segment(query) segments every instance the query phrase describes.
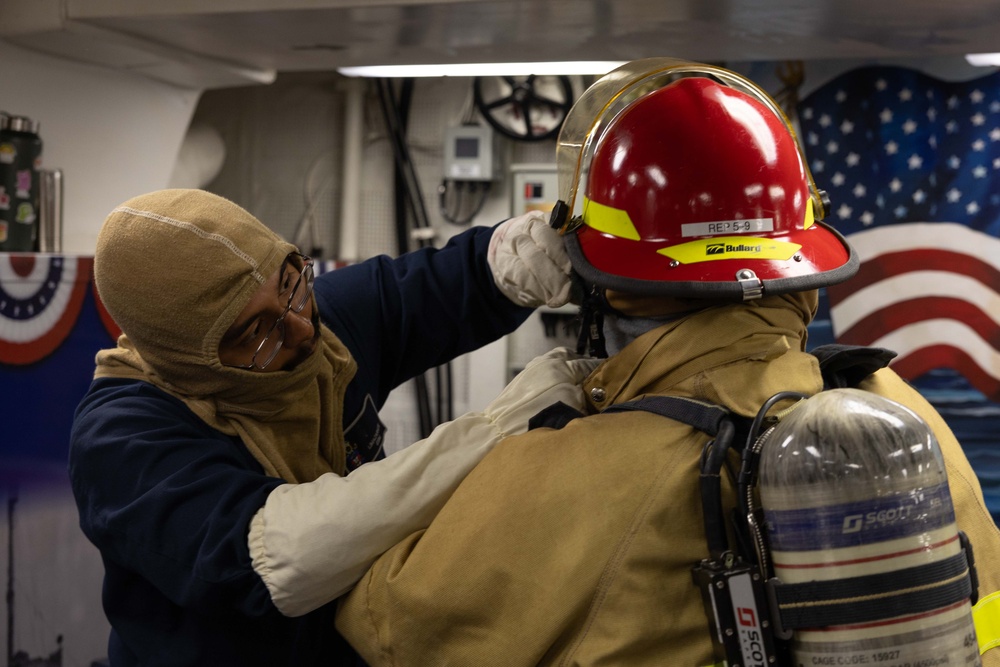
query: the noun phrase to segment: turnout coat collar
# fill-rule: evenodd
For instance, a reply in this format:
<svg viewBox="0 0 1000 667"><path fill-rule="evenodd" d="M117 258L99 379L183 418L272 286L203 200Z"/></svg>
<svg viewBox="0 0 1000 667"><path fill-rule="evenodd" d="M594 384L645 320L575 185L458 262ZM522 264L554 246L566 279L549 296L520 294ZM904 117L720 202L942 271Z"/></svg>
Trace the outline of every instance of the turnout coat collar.
<svg viewBox="0 0 1000 667"><path fill-rule="evenodd" d="M779 391L790 390L811 394L822 389L822 380L815 358L803 352L806 341L806 324L812 317L815 293L768 298L752 304L729 304L704 310L653 330L639 337L600 367L586 382L585 389L595 411L647 394L671 394L714 402L744 416L753 416L766 399Z"/></svg>

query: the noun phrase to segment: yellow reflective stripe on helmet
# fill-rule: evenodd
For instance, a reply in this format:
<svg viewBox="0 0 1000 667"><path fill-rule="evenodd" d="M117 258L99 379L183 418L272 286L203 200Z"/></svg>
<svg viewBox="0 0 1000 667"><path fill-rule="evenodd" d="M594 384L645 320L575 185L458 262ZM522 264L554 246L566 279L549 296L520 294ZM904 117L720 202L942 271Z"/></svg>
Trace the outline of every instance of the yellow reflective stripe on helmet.
<svg viewBox="0 0 1000 667"><path fill-rule="evenodd" d="M701 239L657 250L658 253L685 264L726 259L748 259L789 260L802 246L798 244L765 238L741 236L730 236Z"/></svg>
<svg viewBox="0 0 1000 667"><path fill-rule="evenodd" d="M979 646L980 654L1000 645L1000 591L991 594L979 600L972 610L974 623Z"/></svg>
<svg viewBox="0 0 1000 667"><path fill-rule="evenodd" d="M585 224L598 231L622 238L639 241L641 237L626 211L598 203L584 197L583 210L583 217Z"/></svg>
<svg viewBox="0 0 1000 667"><path fill-rule="evenodd" d="M805 208L805 218L803 224L803 229L808 229L815 223L815 208L820 204L812 197Z"/></svg>

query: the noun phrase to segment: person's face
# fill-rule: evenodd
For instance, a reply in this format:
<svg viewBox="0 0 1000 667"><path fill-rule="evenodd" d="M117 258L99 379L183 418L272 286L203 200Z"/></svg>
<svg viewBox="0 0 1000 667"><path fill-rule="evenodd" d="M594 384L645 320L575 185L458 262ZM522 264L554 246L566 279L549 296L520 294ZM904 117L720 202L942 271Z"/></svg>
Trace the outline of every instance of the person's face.
<svg viewBox="0 0 1000 667"><path fill-rule="evenodd" d="M312 354L317 347L319 338L318 314L314 309L312 295L312 261L307 257L294 253L289 255L282 264L256 292L221 339L218 352L220 361L225 365L261 372L292 369Z"/></svg>

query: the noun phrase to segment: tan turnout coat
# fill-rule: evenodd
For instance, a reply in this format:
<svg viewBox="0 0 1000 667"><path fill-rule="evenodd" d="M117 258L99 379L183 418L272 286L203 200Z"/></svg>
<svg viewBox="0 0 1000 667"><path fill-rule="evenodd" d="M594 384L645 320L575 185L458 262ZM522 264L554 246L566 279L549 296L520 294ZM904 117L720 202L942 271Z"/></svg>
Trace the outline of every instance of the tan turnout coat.
<svg viewBox="0 0 1000 667"><path fill-rule="evenodd" d="M707 621L698 589L692 583L691 566L707 555L698 490L699 459L706 434L649 412L595 414L572 422L560 430L538 429L502 442L469 475L431 525L385 552L341 604L336 625L371 665L497 667L544 665L609 666L699 666L713 663ZM772 394L786 389L812 394L823 386L816 359L802 350L815 295L811 293L707 310L646 333L600 367L585 382L586 395L605 398L592 404L594 411L644 395L667 394L703 399L751 417ZM974 544L982 596L1000 589L1000 534L985 508L979 484L952 433L930 405L891 370L884 369L868 379L863 387L910 407L933 427L944 453L957 520ZM985 665L1000 665L1000 648L983 655Z"/></svg>

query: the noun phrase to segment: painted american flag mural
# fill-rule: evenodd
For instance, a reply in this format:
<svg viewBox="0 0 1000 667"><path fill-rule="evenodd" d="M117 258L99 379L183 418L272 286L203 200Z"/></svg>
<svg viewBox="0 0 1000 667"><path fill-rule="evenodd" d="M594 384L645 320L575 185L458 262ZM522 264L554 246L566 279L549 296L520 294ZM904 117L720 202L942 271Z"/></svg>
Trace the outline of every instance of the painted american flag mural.
<svg viewBox="0 0 1000 667"><path fill-rule="evenodd" d="M861 265L857 278L826 290L831 330L837 342L885 347L899 353L891 366L932 400L955 430L982 480L995 517L1000 518L1000 72L961 82L940 80L909 68L875 66L852 70L823 85L800 102L797 109L802 141L817 185L831 195L832 211L827 220L848 237L860 255Z"/></svg>

